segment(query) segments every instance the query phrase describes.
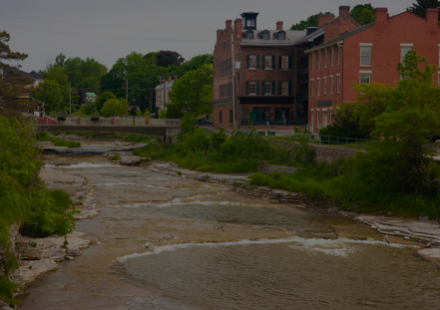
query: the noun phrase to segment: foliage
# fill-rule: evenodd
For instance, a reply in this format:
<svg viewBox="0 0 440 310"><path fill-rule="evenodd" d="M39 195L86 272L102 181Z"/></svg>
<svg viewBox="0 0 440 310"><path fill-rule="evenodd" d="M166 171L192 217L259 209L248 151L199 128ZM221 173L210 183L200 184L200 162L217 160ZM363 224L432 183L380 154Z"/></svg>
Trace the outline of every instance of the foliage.
<svg viewBox="0 0 440 310"><path fill-rule="evenodd" d="M206 64L213 64L213 55L211 54L201 54L203 55L198 55L185 62L178 66L176 71L177 71L178 76L182 76L186 73L192 70L196 70L202 67Z"/></svg>
<svg viewBox="0 0 440 310"><path fill-rule="evenodd" d="M161 119L165 119L167 118L167 114L166 110L162 110L164 109L160 110L159 114L159 118Z"/></svg>
<svg viewBox="0 0 440 310"><path fill-rule="evenodd" d="M72 231L75 226L73 215L77 211L74 209L69 211L71 202L68 194L60 190L49 191L44 187L44 183L31 191L31 195L32 199L31 203L29 216L20 230L21 233L29 236L41 238L55 234L62 236L72 232Z"/></svg>
<svg viewBox="0 0 440 310"><path fill-rule="evenodd" d="M112 92L108 91L107 91L105 92L104 92L97 97L95 101L95 107L97 111L101 111L101 110L103 107L105 102L111 99L117 99L117 98Z"/></svg>
<svg viewBox="0 0 440 310"><path fill-rule="evenodd" d="M0 115L22 117L23 113L33 108L34 104L26 99L30 91L27 85L31 83L33 79L20 77L14 70L20 68L20 65L12 66L5 62L14 61L22 61L27 58L28 55L17 52L12 52L8 44L10 40L10 35L5 31L0 31L0 72L3 72L3 75L0 74Z"/></svg>
<svg viewBox="0 0 440 310"><path fill-rule="evenodd" d="M14 297L15 294L20 292L21 290L20 285L16 283L14 283L9 279L8 275L4 274L5 275L0 276L0 299L4 300L7 303L12 307L14 307L16 303L18 303L21 301L16 297Z"/></svg>
<svg viewBox="0 0 440 310"><path fill-rule="evenodd" d="M89 115L97 115L98 113L98 111L96 103L94 101L91 101L87 102L81 106L83 113Z"/></svg>
<svg viewBox="0 0 440 310"><path fill-rule="evenodd" d="M178 140L182 141L185 135L188 134L193 134L196 129L197 118L192 114L190 113L185 113L182 118L180 128L181 130L178 135Z"/></svg>
<svg viewBox="0 0 440 310"><path fill-rule="evenodd" d="M147 119L151 118L151 114L149 110L147 109L146 109L143 115L146 119Z"/></svg>
<svg viewBox="0 0 440 310"><path fill-rule="evenodd" d="M185 59L178 53L177 52L169 51L161 51L155 54L155 58L157 62L157 66L164 67L174 66L178 66L183 63Z"/></svg>
<svg viewBox="0 0 440 310"><path fill-rule="evenodd" d="M416 0L416 3L412 3L414 4L406 10L413 13L423 18L426 18L426 10L430 8L439 8L440 6L439 1L437 0ZM439 16L439 21L440 19L440 14Z"/></svg>
<svg viewBox="0 0 440 310"><path fill-rule="evenodd" d="M62 146L70 148L77 148L81 147L81 143L79 142L66 141L66 140L57 137L53 137L47 134L47 132L39 132L36 137L37 141L49 141L53 143L55 147L56 146Z"/></svg>
<svg viewBox="0 0 440 310"><path fill-rule="evenodd" d="M172 111L181 111L184 107L189 108L191 113L197 116L199 115L212 113L212 105L211 105L213 89L212 83L213 79L213 65L204 64L200 69L187 72L183 77L173 83L172 90L169 94L172 103L166 106Z"/></svg>
<svg viewBox="0 0 440 310"><path fill-rule="evenodd" d="M101 110L101 114L104 116L108 117L113 116L113 117L127 115L128 111L128 105L125 99L111 99L105 102L103 107Z"/></svg>
<svg viewBox="0 0 440 310"><path fill-rule="evenodd" d="M63 96L58 83L56 80L50 80L46 79L43 83L40 83L41 90L35 95L35 98L40 101L40 105L44 106L44 110L46 115L50 115L51 112L58 111L63 101Z"/></svg>
<svg viewBox="0 0 440 310"><path fill-rule="evenodd" d="M359 4L354 7L353 8L350 13L350 16L354 19L360 24L363 25L374 22L375 20L375 9L370 3L368 4Z"/></svg>
<svg viewBox="0 0 440 310"><path fill-rule="evenodd" d="M296 24L292 25L293 26L289 29L292 30L304 30L308 27L317 27L318 25L318 14L316 14L309 17L305 20L303 20ZM329 12L324 13L320 12L319 14L333 14Z"/></svg>

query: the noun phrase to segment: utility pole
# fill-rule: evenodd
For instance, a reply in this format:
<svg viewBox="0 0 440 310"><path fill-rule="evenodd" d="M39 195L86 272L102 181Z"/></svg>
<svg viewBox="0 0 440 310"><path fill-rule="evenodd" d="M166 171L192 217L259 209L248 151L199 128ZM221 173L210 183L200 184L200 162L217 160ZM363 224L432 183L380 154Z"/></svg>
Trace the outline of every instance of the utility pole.
<svg viewBox="0 0 440 310"><path fill-rule="evenodd" d="M237 130L236 117L236 98L235 92L236 94L235 87L235 58L234 39L234 30L231 34L231 43L232 57L231 62L232 60L232 94L233 114L233 128L235 132Z"/></svg>
<svg viewBox="0 0 440 310"><path fill-rule="evenodd" d="M126 80L126 101L128 105L128 77Z"/></svg>
<svg viewBox="0 0 440 310"><path fill-rule="evenodd" d="M69 79L69 115L71 118L71 82Z"/></svg>

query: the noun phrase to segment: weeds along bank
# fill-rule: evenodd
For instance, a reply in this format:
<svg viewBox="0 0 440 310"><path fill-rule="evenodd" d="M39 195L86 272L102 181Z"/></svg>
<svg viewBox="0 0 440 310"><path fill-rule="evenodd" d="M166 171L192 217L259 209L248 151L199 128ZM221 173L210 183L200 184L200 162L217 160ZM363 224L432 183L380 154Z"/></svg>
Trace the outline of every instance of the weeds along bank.
<svg viewBox="0 0 440 310"><path fill-rule="evenodd" d="M18 263L14 249L14 245L11 241L19 231L24 235L34 237L44 237L56 234L61 236L71 232L74 227L73 214L77 211L71 208L71 202L68 194L60 190L48 190L43 182L38 176L43 164L38 158L41 150L35 146L37 130L35 123L27 121L20 121L15 118L0 117L0 299L13 307L19 301L16 295L22 289L10 280L11 273L18 268Z"/></svg>

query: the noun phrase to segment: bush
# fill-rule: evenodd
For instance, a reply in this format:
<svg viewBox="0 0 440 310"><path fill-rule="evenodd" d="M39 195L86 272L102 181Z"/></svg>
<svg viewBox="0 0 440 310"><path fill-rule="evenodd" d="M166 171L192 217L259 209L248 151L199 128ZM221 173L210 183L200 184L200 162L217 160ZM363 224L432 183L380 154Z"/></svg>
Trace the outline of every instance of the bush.
<svg viewBox="0 0 440 310"><path fill-rule="evenodd" d="M37 141L49 141L53 143L55 145L53 146L58 146L70 148L77 148L81 147L81 143L79 142L66 141L66 140L57 137L53 137L47 134L47 132L41 132L37 134Z"/></svg>

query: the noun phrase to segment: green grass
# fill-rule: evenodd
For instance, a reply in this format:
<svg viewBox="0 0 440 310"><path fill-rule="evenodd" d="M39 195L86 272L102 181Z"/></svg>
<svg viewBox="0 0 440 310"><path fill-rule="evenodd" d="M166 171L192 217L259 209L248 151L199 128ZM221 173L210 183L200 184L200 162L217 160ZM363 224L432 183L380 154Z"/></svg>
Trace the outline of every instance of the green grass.
<svg viewBox="0 0 440 310"><path fill-rule="evenodd" d="M121 159L119 155L117 154L114 155L109 158L114 161L119 160Z"/></svg>
<svg viewBox="0 0 440 310"><path fill-rule="evenodd" d="M46 133L48 132L41 132L37 134L37 141L41 142L44 141L49 141L51 142L56 146L71 148L77 148L81 147L81 143L79 142L66 141L66 140L57 137L53 137L48 134Z"/></svg>

